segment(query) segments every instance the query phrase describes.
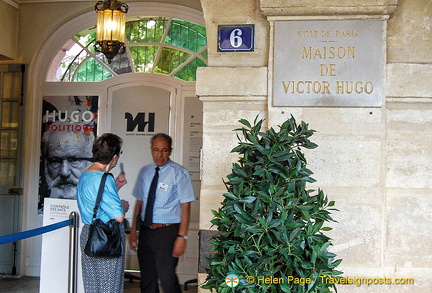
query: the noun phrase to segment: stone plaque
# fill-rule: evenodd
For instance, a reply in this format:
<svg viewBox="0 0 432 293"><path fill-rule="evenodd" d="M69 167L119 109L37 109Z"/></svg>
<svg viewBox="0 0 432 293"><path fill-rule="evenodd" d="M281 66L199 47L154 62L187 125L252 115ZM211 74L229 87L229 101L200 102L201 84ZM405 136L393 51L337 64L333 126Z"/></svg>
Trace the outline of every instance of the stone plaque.
<svg viewBox="0 0 432 293"><path fill-rule="evenodd" d="M321 21L275 21L273 77L273 106L331 106L354 107L381 107L383 97L383 22L379 20L325 20Z"/></svg>

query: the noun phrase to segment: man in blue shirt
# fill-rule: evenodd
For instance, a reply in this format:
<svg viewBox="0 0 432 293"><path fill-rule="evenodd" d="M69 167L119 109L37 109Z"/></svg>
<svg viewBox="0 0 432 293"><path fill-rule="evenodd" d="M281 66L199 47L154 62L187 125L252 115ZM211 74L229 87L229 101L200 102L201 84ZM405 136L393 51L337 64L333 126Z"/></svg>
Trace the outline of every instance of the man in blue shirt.
<svg viewBox="0 0 432 293"><path fill-rule="evenodd" d="M144 166L140 171L132 194L136 199L132 226L129 238L129 243L132 250L137 252L141 275L141 292L152 293L159 292L158 283L159 279L164 293L182 293L181 288L175 270L180 256L184 254L186 247L186 243L190 214L190 202L195 200L192 186L188 171L182 166L170 160L172 140L168 135L161 133L154 135L151 140L151 152L154 163ZM137 223L138 214L142 223ZM136 230L139 229L139 236Z"/></svg>

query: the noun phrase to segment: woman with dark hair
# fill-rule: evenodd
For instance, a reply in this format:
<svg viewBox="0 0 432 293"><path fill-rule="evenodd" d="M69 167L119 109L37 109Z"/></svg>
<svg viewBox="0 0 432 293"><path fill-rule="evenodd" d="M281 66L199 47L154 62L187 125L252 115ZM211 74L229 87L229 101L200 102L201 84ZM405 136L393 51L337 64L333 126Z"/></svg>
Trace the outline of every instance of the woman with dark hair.
<svg viewBox="0 0 432 293"><path fill-rule="evenodd" d="M120 257L114 258L97 258L88 256L83 251L88 238L89 226L92 222L93 211L95 204L101 179L103 174L107 173L117 165L121 153L122 139L117 135L110 133L105 133L95 140L92 147L93 163L82 175L77 186L77 198L81 219L84 224L80 237L82 268L82 273L85 293L108 292L118 293L123 291L124 282L123 278L125 257L124 252ZM121 200L118 194L118 190L127 183L124 172L123 172L114 180L113 176L107 176L105 185L102 197L96 217L104 222L114 219L119 222L123 222L125 214L129 208L129 202ZM124 225L120 225L122 230L122 237L124 242Z"/></svg>

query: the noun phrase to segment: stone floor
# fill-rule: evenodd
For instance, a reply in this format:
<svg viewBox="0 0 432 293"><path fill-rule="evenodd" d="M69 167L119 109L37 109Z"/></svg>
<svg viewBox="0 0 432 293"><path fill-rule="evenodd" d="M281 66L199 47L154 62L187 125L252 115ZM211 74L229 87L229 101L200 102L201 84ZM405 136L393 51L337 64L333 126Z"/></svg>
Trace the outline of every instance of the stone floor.
<svg viewBox="0 0 432 293"><path fill-rule="evenodd" d="M39 278L37 277L7 278L0 278L0 292L9 293L39 293ZM133 281L131 282L127 279L125 279L124 293L140 293L139 286L139 281ZM188 290L183 290L184 293L197 293L197 284L189 284L187 287Z"/></svg>

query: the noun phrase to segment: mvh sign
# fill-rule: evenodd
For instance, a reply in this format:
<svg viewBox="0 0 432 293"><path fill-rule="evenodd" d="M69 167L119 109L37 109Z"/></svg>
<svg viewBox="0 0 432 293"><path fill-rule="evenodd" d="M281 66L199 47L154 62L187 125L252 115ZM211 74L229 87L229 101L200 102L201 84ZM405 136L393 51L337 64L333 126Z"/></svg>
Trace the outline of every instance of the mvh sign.
<svg viewBox="0 0 432 293"><path fill-rule="evenodd" d="M125 118L127 121L126 130L127 132L131 132L135 130L138 126L138 132L144 132L147 125L147 131L150 132L154 132L155 126L155 113L148 113L148 121L144 120L147 118L145 118L146 114L142 112L137 113L137 114L134 118L131 113L125 112Z"/></svg>

